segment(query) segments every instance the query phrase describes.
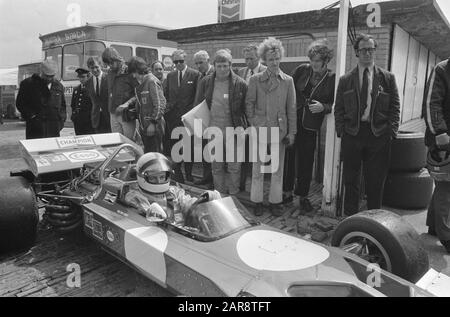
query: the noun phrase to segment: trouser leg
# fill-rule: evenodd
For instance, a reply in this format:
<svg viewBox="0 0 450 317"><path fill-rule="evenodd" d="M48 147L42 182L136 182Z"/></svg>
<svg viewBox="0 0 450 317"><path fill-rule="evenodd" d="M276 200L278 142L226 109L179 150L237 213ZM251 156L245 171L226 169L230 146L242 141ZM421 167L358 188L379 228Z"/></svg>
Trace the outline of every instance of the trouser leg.
<svg viewBox="0 0 450 317"><path fill-rule="evenodd" d="M390 136L374 137L371 131L366 144L366 153L367 157L363 158L364 162L364 175L367 198L367 206L369 210L381 209L384 191L384 187L387 176L390 163L391 149L391 140Z"/></svg>
<svg viewBox="0 0 450 317"><path fill-rule="evenodd" d="M297 151L298 151L298 168L297 183L296 194L302 197L307 197L309 193L312 179L314 160L315 153L317 140L317 136L316 132L307 130L301 129L297 137L299 139Z"/></svg>
<svg viewBox="0 0 450 317"><path fill-rule="evenodd" d="M345 187L344 210L346 215L350 216L359 212L359 199L360 189L361 171L362 151L359 140L359 136L354 137L347 134L343 136L342 144L343 158L343 176Z"/></svg>
<svg viewBox="0 0 450 317"><path fill-rule="evenodd" d="M264 187L264 175L261 171L262 164L259 158L258 159L254 164L253 162L252 173L251 194L251 201L255 203L262 203L264 199L264 195L263 191Z"/></svg>
<svg viewBox="0 0 450 317"><path fill-rule="evenodd" d="M435 191L433 197L434 222L435 228L438 238L442 241L450 241L450 182L436 182L436 186Z"/></svg>
<svg viewBox="0 0 450 317"><path fill-rule="evenodd" d="M227 194L226 181L225 167L225 163L223 162L217 162L215 161L211 163L212 169L213 181L214 185L214 189L220 192L220 193Z"/></svg>
<svg viewBox="0 0 450 317"><path fill-rule="evenodd" d="M272 204L281 204L283 201L282 193L283 195L283 175L284 171L285 153L285 145L280 142L278 152L274 150L270 152L272 153L271 160L272 164L274 164L274 160L278 160L279 164L278 168L272 173L271 178L271 182L269 198L269 202ZM278 156L278 158L275 157Z"/></svg>
<svg viewBox="0 0 450 317"><path fill-rule="evenodd" d="M294 190L294 186L296 178L296 147L287 147L289 148L286 148L284 167L285 166L283 178L283 191L286 192L291 192Z"/></svg>

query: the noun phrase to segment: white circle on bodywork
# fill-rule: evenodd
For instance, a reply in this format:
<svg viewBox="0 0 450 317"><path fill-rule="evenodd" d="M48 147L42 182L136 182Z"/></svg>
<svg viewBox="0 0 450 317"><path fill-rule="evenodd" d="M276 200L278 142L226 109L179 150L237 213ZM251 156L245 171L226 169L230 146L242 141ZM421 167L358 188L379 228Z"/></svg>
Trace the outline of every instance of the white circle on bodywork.
<svg viewBox="0 0 450 317"><path fill-rule="evenodd" d="M330 255L329 251L323 247L304 240L275 231L265 230L254 230L246 233L240 237L237 243L237 251L240 258L246 265L258 270L277 271L295 271L310 268L322 263L328 259Z"/></svg>

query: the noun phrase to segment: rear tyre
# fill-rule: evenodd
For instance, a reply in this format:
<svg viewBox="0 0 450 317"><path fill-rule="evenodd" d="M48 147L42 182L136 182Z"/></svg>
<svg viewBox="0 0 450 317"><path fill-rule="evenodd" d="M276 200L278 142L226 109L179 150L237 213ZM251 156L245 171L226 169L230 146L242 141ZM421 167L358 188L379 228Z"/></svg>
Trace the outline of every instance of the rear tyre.
<svg viewBox="0 0 450 317"><path fill-rule="evenodd" d="M0 179L0 253L30 248L35 243L37 232L37 227L39 220L38 208L35 194L29 182L21 177L13 177Z"/></svg>
<svg viewBox="0 0 450 317"><path fill-rule="evenodd" d="M390 171L395 172L415 172L419 171L426 166L427 154L427 149L424 142L424 133L408 132L404 132L400 131L397 138L393 140L391 148L392 153L391 158Z"/></svg>
<svg viewBox="0 0 450 317"><path fill-rule="evenodd" d="M431 200L434 182L429 173L425 168L422 171L413 173L393 173L389 174L385 183L383 200L383 204L387 206L403 209L417 210L427 208Z"/></svg>
<svg viewBox="0 0 450 317"><path fill-rule="evenodd" d="M381 210L373 210L371 211L363 212L348 218L339 224L332 238L332 245L336 247L343 248L353 245L360 246L354 249L359 251L351 252L370 262L379 264L381 268L415 284L429 269L429 261L427 253L421 245L419 235L410 224L405 221L399 216L393 213Z"/></svg>

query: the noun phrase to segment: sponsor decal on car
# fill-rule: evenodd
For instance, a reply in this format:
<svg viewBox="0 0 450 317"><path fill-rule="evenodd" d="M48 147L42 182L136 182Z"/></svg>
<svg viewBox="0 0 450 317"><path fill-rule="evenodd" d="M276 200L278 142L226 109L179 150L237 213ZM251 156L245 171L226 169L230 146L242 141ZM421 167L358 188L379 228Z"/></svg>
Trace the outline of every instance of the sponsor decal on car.
<svg viewBox="0 0 450 317"><path fill-rule="evenodd" d="M92 136L86 136L82 137L77 137L59 138L55 140L60 148L68 148L76 146L91 146L96 145L96 144Z"/></svg>
<svg viewBox="0 0 450 317"><path fill-rule="evenodd" d="M85 218L84 216L85 222L85 226L90 229L92 230L93 228L93 213L86 211L84 212Z"/></svg>
<svg viewBox="0 0 450 317"><path fill-rule="evenodd" d="M107 158L97 150L86 150L84 151L68 152L63 154L73 163L76 163L92 161L103 160Z"/></svg>
<svg viewBox="0 0 450 317"><path fill-rule="evenodd" d="M37 168L38 167L46 167L51 166L50 162L47 159L43 158L40 158L36 159Z"/></svg>

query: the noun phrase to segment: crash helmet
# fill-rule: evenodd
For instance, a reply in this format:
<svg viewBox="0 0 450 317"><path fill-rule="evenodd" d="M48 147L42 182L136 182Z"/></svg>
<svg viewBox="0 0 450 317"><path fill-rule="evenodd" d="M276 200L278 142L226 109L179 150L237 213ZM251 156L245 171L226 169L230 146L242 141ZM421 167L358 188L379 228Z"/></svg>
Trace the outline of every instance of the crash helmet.
<svg viewBox="0 0 450 317"><path fill-rule="evenodd" d="M147 153L140 157L138 161L136 166L137 172L137 176L138 184L142 190L154 194L161 194L165 193L169 190L170 184L170 176L172 172L171 162L163 155L159 153ZM165 173L165 178L163 181L159 178L155 177L161 174L161 173Z"/></svg>
<svg viewBox="0 0 450 317"><path fill-rule="evenodd" d="M438 149L428 151L427 162L427 168L429 171L430 175L435 181L444 182L450 182L450 153L448 152L442 151ZM442 153L445 155L441 156L441 154Z"/></svg>

